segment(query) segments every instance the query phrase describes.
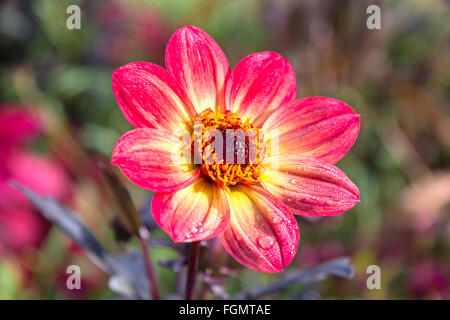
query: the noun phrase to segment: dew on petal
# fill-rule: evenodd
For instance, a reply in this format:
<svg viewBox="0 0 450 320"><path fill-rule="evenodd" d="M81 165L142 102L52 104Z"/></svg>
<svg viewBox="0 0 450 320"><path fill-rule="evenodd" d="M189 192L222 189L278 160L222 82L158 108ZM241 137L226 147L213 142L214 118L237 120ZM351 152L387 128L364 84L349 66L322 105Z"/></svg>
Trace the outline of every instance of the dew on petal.
<svg viewBox="0 0 450 320"><path fill-rule="evenodd" d="M336 203L337 202L331 199L328 199L324 202L328 205L335 205Z"/></svg>
<svg viewBox="0 0 450 320"><path fill-rule="evenodd" d="M277 224L281 223L282 219L280 217L276 216L272 219L273 224Z"/></svg>
<svg viewBox="0 0 450 320"><path fill-rule="evenodd" d="M263 249L267 250L271 248L275 242L273 237L271 236L263 236L257 240L259 246Z"/></svg>

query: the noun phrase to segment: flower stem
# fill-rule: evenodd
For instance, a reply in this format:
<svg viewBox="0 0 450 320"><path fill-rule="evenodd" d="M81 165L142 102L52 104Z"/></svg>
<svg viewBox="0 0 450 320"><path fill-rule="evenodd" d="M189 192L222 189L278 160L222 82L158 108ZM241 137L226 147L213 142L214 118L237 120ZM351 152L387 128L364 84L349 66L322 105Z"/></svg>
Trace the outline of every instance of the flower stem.
<svg viewBox="0 0 450 320"><path fill-rule="evenodd" d="M160 295L159 290L158 283L155 276L155 273L152 262L149 252L148 241L149 237L147 229L141 229L138 236L139 238L143 254L143 258L148 279L149 283L149 288L151 296L154 300L160 300Z"/></svg>
<svg viewBox="0 0 450 320"><path fill-rule="evenodd" d="M200 242L194 242L190 244L189 253L188 267L186 285L185 300L192 300L194 294L195 288L195 284L197 272L199 261L200 246Z"/></svg>

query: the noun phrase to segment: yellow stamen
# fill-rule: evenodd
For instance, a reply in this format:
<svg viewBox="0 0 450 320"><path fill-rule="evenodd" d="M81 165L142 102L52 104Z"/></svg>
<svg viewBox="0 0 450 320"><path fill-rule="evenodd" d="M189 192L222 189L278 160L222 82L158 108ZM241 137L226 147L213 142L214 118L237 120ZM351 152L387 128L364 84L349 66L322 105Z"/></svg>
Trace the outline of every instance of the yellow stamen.
<svg viewBox="0 0 450 320"><path fill-rule="evenodd" d="M253 184L261 182L259 177L262 173L262 169L260 153L260 144L259 129L254 128L251 124L249 119L242 121L238 114L239 113L214 111L207 109L193 119L195 132L200 132L200 126L199 122L201 121L201 134L192 135L191 140L191 149L193 154L195 150L195 146L199 146L197 152L202 155L202 160L201 169L204 175L209 177L212 180L220 187L226 189L231 185L235 185L239 183L248 184ZM220 161L215 149L211 144L211 137L206 133L212 129L218 130L222 133L224 141L226 138L225 130L230 129L238 130L240 129L245 133L249 130L255 130L256 135L246 137L244 150L239 150L249 159L245 164L226 163L225 158L225 151ZM249 155L250 151L250 146L256 146L256 163L252 162ZM234 141L231 143L234 149ZM233 150L235 157L237 152ZM225 148L230 144L226 143ZM207 164L206 159L210 159Z"/></svg>

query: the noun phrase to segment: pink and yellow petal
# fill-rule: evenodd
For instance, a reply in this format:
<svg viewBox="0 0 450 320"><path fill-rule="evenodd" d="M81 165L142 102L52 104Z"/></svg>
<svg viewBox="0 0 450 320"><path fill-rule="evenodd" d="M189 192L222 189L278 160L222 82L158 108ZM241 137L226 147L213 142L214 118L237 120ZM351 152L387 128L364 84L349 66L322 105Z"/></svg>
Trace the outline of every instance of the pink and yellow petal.
<svg viewBox="0 0 450 320"><path fill-rule="evenodd" d="M170 193L156 193L152 200L152 214L159 226L176 242L191 242L209 239L217 236L222 233L229 223L230 211L227 196L224 190L219 188L211 181L201 178L186 188Z"/></svg>
<svg viewBox="0 0 450 320"><path fill-rule="evenodd" d="M338 214L349 210L359 202L359 192L357 187L341 170L334 166L317 160L313 158L299 155L281 155L275 160L278 165L278 170L267 169L261 177L265 188L277 198L281 200L285 205L289 206L294 214L318 216L325 216Z"/></svg>
<svg viewBox="0 0 450 320"><path fill-rule="evenodd" d="M112 85L114 95L121 110L129 122L136 128L146 127L151 128L164 129L169 131L176 130L188 123L195 112L190 101L181 89L175 79L164 69L152 63L140 62L130 63L117 69L113 72Z"/></svg>
<svg viewBox="0 0 450 320"><path fill-rule="evenodd" d="M112 158L112 163L119 166L124 175L140 187L157 192L171 192L185 187L191 184L198 179L200 172L194 165L184 164L181 151L182 145L177 136L167 131L147 128L139 128L127 132L119 139L114 148Z"/></svg>
<svg viewBox="0 0 450 320"><path fill-rule="evenodd" d="M340 160L348 151L355 142L359 132L360 122L360 116L354 112L352 108L343 102L335 99L324 97L308 97L291 102L282 106L273 112L264 123L263 128L264 133L275 129L276 135L278 136L279 152L283 154L300 154L313 157L319 160L333 164Z"/></svg>
<svg viewBox="0 0 450 320"><path fill-rule="evenodd" d="M166 49L166 65L168 70L179 83L188 95L198 113L208 108L214 110L219 105L223 106L224 102L224 94L225 84L230 72L229 64L225 55L218 44L205 31L193 26L187 26L177 30L170 39Z"/></svg>
<svg viewBox="0 0 450 320"><path fill-rule="evenodd" d="M253 118L252 125L259 126L271 111L276 110L281 104L294 100L296 93L296 80L294 71L290 63L282 56L274 52L260 52L248 56L242 59L234 68L227 83L225 92L226 108L234 112L239 111L240 116L244 118Z"/></svg>
<svg viewBox="0 0 450 320"><path fill-rule="evenodd" d="M297 250L299 241L299 232L296 220L287 207L259 186L248 187L240 185L232 188L229 194L230 206L230 224L221 236L221 240L225 248L233 258L243 265L251 269L264 272L278 272L283 270L293 259Z"/></svg>

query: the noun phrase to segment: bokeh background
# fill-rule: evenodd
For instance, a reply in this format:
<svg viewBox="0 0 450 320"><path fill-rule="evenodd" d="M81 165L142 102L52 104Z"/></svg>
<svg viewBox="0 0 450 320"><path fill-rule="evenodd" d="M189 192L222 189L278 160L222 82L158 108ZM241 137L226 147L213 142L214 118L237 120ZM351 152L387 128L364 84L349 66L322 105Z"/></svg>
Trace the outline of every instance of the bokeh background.
<svg viewBox="0 0 450 320"><path fill-rule="evenodd" d="M220 44L233 67L242 57L258 51L273 50L287 57L294 67L298 84L298 97L318 95L333 97L347 102L362 116L361 131L356 144L338 165L360 187L361 203L347 213L320 219L299 219L301 233L300 248L289 269L307 268L336 257L349 256L356 270L353 279L328 278L314 285L295 284L271 297L282 299L450 299L450 1L429 0L368 1L330 0L162 0L158 1L116 0L93 1L67 0L5 1L0 4L0 299L104 299L114 297L107 284L107 276L58 230L42 219L38 212L6 182L13 178L41 194L50 195L76 212L110 251L117 251L137 246L118 221L97 165L98 161L109 161L115 141L131 127L120 112L111 89L111 73L116 68L131 61L150 61L164 66L164 50L170 35L181 25L195 25L204 29ZM228 294L278 279L281 274L269 275L242 269L220 252L232 275L222 281ZM164 295L176 291L178 273L160 263L157 267ZM123 179L136 204L148 219L150 192L140 189ZM65 268L71 264L80 265L82 272L82 290L67 290ZM81 30L67 30L65 9L71 4L78 4L82 11ZM366 267L373 264L381 266L381 290L369 290L366 286ZM366 9L371 3L381 6L381 30L368 30ZM151 249L155 261L173 259L177 254L165 247L156 247ZM202 298L217 298L207 286L202 291ZM153 230L156 237L168 239L160 230ZM205 252L204 261L214 260Z"/></svg>

